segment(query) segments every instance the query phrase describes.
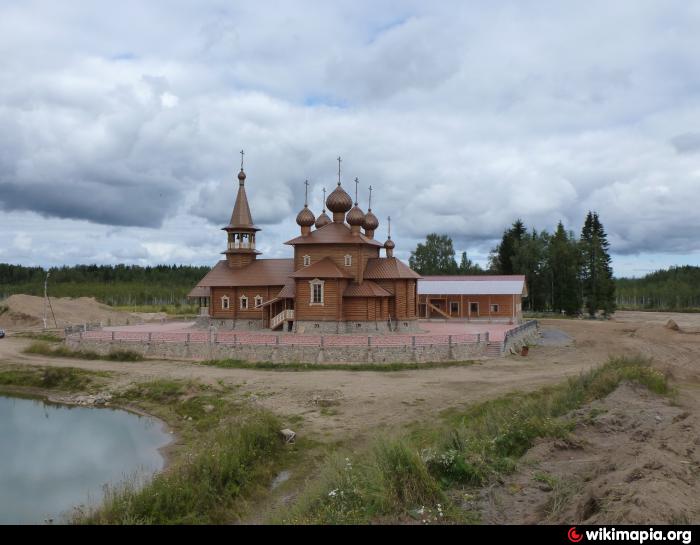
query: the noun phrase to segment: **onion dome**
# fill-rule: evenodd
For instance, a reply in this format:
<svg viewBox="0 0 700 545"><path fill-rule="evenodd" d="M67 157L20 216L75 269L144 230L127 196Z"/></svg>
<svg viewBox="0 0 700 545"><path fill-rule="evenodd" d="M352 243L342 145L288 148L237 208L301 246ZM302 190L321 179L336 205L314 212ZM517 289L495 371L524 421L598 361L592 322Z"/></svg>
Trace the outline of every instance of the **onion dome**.
<svg viewBox="0 0 700 545"><path fill-rule="evenodd" d="M320 214L316 220L315 225L317 229L322 227L332 222L330 218L326 213L324 208L322 214Z"/></svg>
<svg viewBox="0 0 700 545"><path fill-rule="evenodd" d="M364 218L363 227L366 231L373 231L377 229L379 225L378 219L372 212L370 208Z"/></svg>
<svg viewBox="0 0 700 545"><path fill-rule="evenodd" d="M240 185L243 185L246 178L246 175L242 168L241 169L238 175L238 178Z"/></svg>
<svg viewBox="0 0 700 545"><path fill-rule="evenodd" d="M393 250L395 247L395 245L394 241L389 238L384 244L384 248L386 249Z"/></svg>
<svg viewBox="0 0 700 545"><path fill-rule="evenodd" d="M342 187L339 182L337 186L331 193L326 200L326 205L329 210L334 213L341 213L343 214L347 212L352 208L353 204L351 197Z"/></svg>
<svg viewBox="0 0 700 545"><path fill-rule="evenodd" d="M315 221L315 217L306 204L303 209L302 209L297 216L296 221L299 226L306 227L310 227L314 225Z"/></svg>
<svg viewBox="0 0 700 545"><path fill-rule="evenodd" d="M365 220L365 215L363 211L359 207L356 202L355 205L349 212L346 217L347 223L352 226L357 226L359 227L363 225Z"/></svg>

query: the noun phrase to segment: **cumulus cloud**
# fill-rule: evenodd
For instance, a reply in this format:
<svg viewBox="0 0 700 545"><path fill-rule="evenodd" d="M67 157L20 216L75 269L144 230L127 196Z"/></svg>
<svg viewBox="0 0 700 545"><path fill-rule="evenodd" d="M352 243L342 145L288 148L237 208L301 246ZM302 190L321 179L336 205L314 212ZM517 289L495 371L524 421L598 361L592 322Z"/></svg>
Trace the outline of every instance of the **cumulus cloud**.
<svg viewBox="0 0 700 545"><path fill-rule="evenodd" d="M336 176L335 156L343 155L343 180L350 191L355 175L361 179L360 205L366 209L367 185L375 189L373 208L382 221L378 236L385 236L386 216L391 215L400 257L431 230L452 235L458 247L483 261L504 228L518 217L537 229L553 228L560 219L577 232L588 209L598 210L622 264L632 271L631 259L667 251L688 262L700 248L696 196L700 173L700 59L697 55L700 8L686 2L590 2L573 6L547 1L534 6L516 2L425 2L239 4L211 0L199 3L175 2L167 7L128 1L121 4L28 2L3 4L0 12L0 220L14 242L31 236L31 247L14 244L1 249L3 261L210 262L224 246L219 227L227 223L237 188L238 150L246 148L247 189L255 222L264 227L258 242L268 256L289 255L282 242L297 233L293 218L303 203L303 180L311 180L311 210L319 214L321 186L332 190Z"/></svg>

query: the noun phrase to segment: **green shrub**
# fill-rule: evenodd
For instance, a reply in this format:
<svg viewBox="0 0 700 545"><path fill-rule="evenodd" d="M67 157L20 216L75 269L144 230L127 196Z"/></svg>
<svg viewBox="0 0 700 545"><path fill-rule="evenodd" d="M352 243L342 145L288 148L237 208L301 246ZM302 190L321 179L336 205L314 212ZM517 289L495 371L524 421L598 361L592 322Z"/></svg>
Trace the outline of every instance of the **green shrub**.
<svg viewBox="0 0 700 545"><path fill-rule="evenodd" d="M126 350L114 350L105 355L96 352L87 350L73 350L64 345L56 346L51 346L44 342L34 342L24 350L25 353L42 355L50 357L92 360L123 361L130 362L143 361L144 357L137 352Z"/></svg>
<svg viewBox="0 0 700 545"><path fill-rule="evenodd" d="M239 421L230 422L200 442L195 451L178 466L165 473L160 473L144 486L135 478L119 486L107 488L102 507L91 512L76 514L75 522L95 524L180 524L225 523L231 522L231 510L243 494L256 483L270 476L270 463L283 448L278 433L280 422L267 412L256 412Z"/></svg>

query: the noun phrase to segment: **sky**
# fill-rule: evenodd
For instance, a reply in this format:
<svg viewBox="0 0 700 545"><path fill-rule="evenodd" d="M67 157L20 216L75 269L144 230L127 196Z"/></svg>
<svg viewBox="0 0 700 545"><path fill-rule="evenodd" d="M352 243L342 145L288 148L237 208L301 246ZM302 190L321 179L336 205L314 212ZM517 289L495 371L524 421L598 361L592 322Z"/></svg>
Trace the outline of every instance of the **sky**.
<svg viewBox="0 0 700 545"><path fill-rule="evenodd" d="M368 185L374 187L372 209L381 221L376 237L386 239L387 216L391 216L397 256L405 260L429 231L452 236L456 250L484 266L505 228L520 217L529 228L554 230L559 221L578 235L588 210L597 211L610 239L615 276L639 276L670 265L700 264L700 3L674 0L562 1L299 1L70 1L1 0L0 5L0 262L44 266L99 263L214 265L226 245L224 232L235 200L241 148L245 150L246 187L263 257L291 257L291 247L282 244L299 233L294 218L304 203L304 179L310 182L309 206L319 215L324 187L331 191L337 182L337 156L342 156L342 182L351 195L358 176L360 208L367 209Z"/></svg>

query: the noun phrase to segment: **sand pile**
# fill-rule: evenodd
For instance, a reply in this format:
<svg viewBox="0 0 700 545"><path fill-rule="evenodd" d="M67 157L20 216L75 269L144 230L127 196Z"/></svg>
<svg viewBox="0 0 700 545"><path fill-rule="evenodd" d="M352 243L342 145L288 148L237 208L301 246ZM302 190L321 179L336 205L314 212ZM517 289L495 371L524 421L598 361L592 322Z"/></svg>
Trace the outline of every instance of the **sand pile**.
<svg viewBox="0 0 700 545"><path fill-rule="evenodd" d="M127 320L136 321L135 315L115 310L107 305L98 302L93 298L56 298L50 297L51 304L59 328L75 324L101 322L106 325L109 321L112 325L121 324L126 324ZM44 298L26 295L13 295L0 302L0 327L10 330L38 327L43 326L44 306ZM54 324L50 309L47 309L48 327L53 328Z"/></svg>
<svg viewBox="0 0 700 545"><path fill-rule="evenodd" d="M670 330L676 331L680 331L680 327L678 325L673 319L669 319L666 324L665 327Z"/></svg>

